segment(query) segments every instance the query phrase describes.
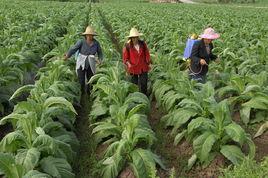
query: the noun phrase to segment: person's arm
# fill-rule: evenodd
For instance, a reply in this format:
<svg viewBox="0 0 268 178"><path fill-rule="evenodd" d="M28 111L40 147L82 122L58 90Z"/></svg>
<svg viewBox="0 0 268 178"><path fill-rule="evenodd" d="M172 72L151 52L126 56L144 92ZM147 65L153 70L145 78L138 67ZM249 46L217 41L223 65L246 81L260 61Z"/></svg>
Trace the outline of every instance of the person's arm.
<svg viewBox="0 0 268 178"><path fill-rule="evenodd" d="M127 45L125 45L123 49L123 56L122 54L123 58L123 63L128 66L130 65L129 58L130 56L128 48L127 50Z"/></svg>
<svg viewBox="0 0 268 178"><path fill-rule="evenodd" d="M75 45L71 47L67 53L65 55L65 59L70 58L74 53L75 55L76 51L80 49L82 45L82 40L79 40Z"/></svg>

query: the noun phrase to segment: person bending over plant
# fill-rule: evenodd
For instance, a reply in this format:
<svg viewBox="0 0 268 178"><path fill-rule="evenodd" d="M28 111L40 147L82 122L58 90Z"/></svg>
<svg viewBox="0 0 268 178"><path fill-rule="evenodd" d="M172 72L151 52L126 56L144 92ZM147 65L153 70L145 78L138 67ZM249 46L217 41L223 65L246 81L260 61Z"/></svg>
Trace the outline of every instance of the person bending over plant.
<svg viewBox="0 0 268 178"><path fill-rule="evenodd" d="M103 55L101 47L99 43L94 37L94 36L98 36L97 35L92 27L88 26L85 32L81 34L85 37L85 39L79 40L75 45L70 48L68 52L64 55L64 59L66 60L70 57L77 52L78 52L78 54L76 62L76 71L78 76L79 82L81 86L81 90L82 94L85 93L85 89L86 77L88 82L95 73L96 71L96 63L99 65L103 58ZM87 92L89 95L90 91L90 87L88 84L87 88Z"/></svg>
<svg viewBox="0 0 268 178"><path fill-rule="evenodd" d="M216 58L218 63L218 61L217 56L213 54L212 53L213 46L212 41L219 38L220 36L219 34L215 32L213 28L208 28L204 30L203 34L200 35L201 40L196 41L194 44L192 49L190 58L191 60L189 68L189 74L190 78L197 81L201 83L205 83L206 81L206 73L208 72L208 68L209 62L212 60L216 60Z"/></svg>

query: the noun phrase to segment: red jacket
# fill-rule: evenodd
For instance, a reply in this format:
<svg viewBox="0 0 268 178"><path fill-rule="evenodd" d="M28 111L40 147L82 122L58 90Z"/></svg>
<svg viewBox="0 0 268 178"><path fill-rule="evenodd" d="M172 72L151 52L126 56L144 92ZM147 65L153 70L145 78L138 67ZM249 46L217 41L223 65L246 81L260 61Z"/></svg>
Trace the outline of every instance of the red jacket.
<svg viewBox="0 0 268 178"><path fill-rule="evenodd" d="M127 69L128 73L137 75L142 73L143 72L148 72L150 69L150 55L149 51L145 42L141 41L139 41L139 53L136 49L131 42L126 44L124 48L123 49L123 62L127 67ZM127 62L130 63L131 66L129 67L128 68Z"/></svg>

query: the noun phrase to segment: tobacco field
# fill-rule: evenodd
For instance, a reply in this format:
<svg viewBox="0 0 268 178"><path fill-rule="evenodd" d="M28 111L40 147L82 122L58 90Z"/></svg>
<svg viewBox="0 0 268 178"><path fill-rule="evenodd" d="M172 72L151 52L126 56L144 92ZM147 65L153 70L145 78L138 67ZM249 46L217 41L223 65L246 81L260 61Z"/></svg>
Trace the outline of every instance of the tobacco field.
<svg viewBox="0 0 268 178"><path fill-rule="evenodd" d="M0 13L0 166L0 178L167 178L190 177L210 178L214 177L239 178L268 177L268 13L265 2L264 7L215 4L153 3L140 2L74 2L1 0ZM97 68L97 72L89 81L93 88L90 94L81 94L75 70L75 58L64 61L63 56L66 52L78 39L82 38L81 34L89 24L94 28L104 54L104 61ZM187 66L183 59L183 53L187 39L192 33L201 34L207 26L212 26L222 36L213 42L214 46L213 53L218 55L220 63L210 63L207 83L202 84L189 80ZM149 96L140 93L138 87L131 83L122 62L122 49L127 40L127 36L132 27L139 29L150 50L152 62L148 86Z"/></svg>

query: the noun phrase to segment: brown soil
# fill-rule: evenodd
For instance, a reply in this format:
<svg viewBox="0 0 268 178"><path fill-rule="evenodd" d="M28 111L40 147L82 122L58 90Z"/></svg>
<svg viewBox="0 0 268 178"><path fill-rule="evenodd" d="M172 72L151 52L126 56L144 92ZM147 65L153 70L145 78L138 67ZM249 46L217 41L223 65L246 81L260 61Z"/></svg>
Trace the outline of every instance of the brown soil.
<svg viewBox="0 0 268 178"><path fill-rule="evenodd" d="M106 19L104 14L99 10L98 11L98 12L102 20L102 22L106 30L108 31L110 38L111 39L114 46L118 53L121 54L122 51L122 47L121 46L118 38L114 33L112 29L112 27Z"/></svg>
<svg viewBox="0 0 268 178"><path fill-rule="evenodd" d="M106 144L101 144L97 146L96 152L96 156L98 160L101 160L103 158L105 151L108 147L110 145Z"/></svg>
<svg viewBox="0 0 268 178"><path fill-rule="evenodd" d="M223 156L219 155L216 157L208 167L204 168L200 166L195 166L188 172L187 169L188 160L191 156L193 152L192 145L185 140L184 140L176 146L173 143L175 137L170 135L171 131L170 129L165 129L164 122L160 120L164 113L161 109L156 107L156 102L152 100L151 106L152 104L151 113L149 119L149 121L153 129L156 134L157 140L156 150L156 154L160 155L164 163L168 170L166 171L159 168L158 171L158 176L161 178L168 178L174 168L175 172L175 177L182 177L205 178L218 177L220 173L220 168L223 168L225 164L225 160Z"/></svg>
<svg viewBox="0 0 268 178"><path fill-rule="evenodd" d="M190 172L185 175L186 177L203 178L214 178L219 177L220 173L220 169L225 167L225 158L221 155L217 155L214 159L210 164L208 167L204 168L201 166L197 166L193 168Z"/></svg>
<svg viewBox="0 0 268 178"><path fill-rule="evenodd" d="M127 167L122 171L118 177L119 178L136 178L133 171L132 170L130 166Z"/></svg>
<svg viewBox="0 0 268 178"><path fill-rule="evenodd" d="M268 156L268 132L265 132L264 134L254 139L254 142L256 146L256 153L255 158L257 161L261 161L265 156Z"/></svg>
<svg viewBox="0 0 268 178"><path fill-rule="evenodd" d="M233 113L232 117L233 121L234 121L239 124L241 125L242 123L240 115L240 113L241 112L237 111Z"/></svg>
<svg viewBox="0 0 268 178"><path fill-rule="evenodd" d="M3 137L9 133L13 131L12 125L8 123L4 125L0 125L0 139L1 141Z"/></svg>

